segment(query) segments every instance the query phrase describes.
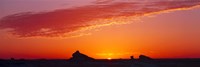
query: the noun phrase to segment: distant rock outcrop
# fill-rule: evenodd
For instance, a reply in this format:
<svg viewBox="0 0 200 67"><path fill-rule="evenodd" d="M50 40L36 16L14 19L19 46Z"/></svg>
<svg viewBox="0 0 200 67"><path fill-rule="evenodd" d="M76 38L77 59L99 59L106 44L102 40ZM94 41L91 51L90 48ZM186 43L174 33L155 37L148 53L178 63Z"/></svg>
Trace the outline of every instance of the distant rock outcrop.
<svg viewBox="0 0 200 67"><path fill-rule="evenodd" d="M16 59L14 58L9 59L12 60L12 61Z"/></svg>
<svg viewBox="0 0 200 67"><path fill-rule="evenodd" d="M134 58L134 56L130 56L131 61L132 60L136 60Z"/></svg>
<svg viewBox="0 0 200 67"><path fill-rule="evenodd" d="M68 59L71 61L76 61L74 62L79 61L91 61L95 60L95 59L88 56L79 52L80 51L76 51L76 52L72 54L72 58Z"/></svg>
<svg viewBox="0 0 200 67"><path fill-rule="evenodd" d="M151 60L153 59L149 57L144 55L140 55L139 58L139 60Z"/></svg>

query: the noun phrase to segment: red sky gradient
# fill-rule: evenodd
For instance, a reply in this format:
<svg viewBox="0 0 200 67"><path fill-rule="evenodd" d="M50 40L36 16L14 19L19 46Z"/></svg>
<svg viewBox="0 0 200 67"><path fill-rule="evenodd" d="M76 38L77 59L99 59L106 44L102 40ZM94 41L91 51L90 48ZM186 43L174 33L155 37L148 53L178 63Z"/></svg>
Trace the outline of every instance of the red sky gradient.
<svg viewBox="0 0 200 67"><path fill-rule="evenodd" d="M44 0L39 1L27 0L28 1L18 0L14 1L8 0L1 0L5 3L0 5L4 7L0 7L2 11L0 14L2 14L0 21L0 58L6 59L11 57L18 58L35 59L39 58L56 59L66 59L71 57L71 54L77 50L92 57L99 59L106 58L128 58L132 55L136 56L143 54L149 56L153 58L200 58L199 48L200 42L200 20L197 18L200 17L199 9L200 1L194 0L156 0L150 1L128 0L89 0L83 1L79 0L75 1L71 0L64 0L58 1L48 0L50 1ZM41 5L41 7L34 6L33 4ZM21 3L27 3L29 4L17 5Z"/></svg>

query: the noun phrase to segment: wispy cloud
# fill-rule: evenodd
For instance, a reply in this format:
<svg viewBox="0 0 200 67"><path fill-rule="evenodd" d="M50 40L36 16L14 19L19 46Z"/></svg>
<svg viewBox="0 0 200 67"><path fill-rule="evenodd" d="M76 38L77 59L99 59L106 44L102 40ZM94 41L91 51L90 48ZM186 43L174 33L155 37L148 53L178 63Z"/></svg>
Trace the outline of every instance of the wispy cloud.
<svg viewBox="0 0 200 67"><path fill-rule="evenodd" d="M115 1L113 0L97 0L93 3L100 4L105 4Z"/></svg>
<svg viewBox="0 0 200 67"><path fill-rule="evenodd" d="M157 12L162 13L169 10L174 10L182 8L191 8L200 5L200 1L196 0L183 0L171 1L165 1L145 2L114 2L104 5L100 4L83 6L81 7L76 7L67 9L63 9L47 12L41 12L37 13L27 12L10 15L5 17L0 20L0 29L5 29L9 28L11 33L20 37L33 37L40 36L44 37L59 36L68 35L66 36L76 33L76 34L81 31L85 31L91 29L93 29L99 27L106 26L114 24L125 24L130 22L137 16L143 16L149 14L155 13ZM106 0L106 4L107 2L107 0Z"/></svg>

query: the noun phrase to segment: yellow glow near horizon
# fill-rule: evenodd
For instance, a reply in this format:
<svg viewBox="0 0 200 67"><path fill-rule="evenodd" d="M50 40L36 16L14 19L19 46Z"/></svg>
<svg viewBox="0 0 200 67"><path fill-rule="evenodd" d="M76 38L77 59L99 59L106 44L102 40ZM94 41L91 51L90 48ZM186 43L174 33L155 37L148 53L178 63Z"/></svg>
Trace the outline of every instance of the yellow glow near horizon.
<svg viewBox="0 0 200 67"><path fill-rule="evenodd" d="M112 58L107 58L108 60L112 60Z"/></svg>

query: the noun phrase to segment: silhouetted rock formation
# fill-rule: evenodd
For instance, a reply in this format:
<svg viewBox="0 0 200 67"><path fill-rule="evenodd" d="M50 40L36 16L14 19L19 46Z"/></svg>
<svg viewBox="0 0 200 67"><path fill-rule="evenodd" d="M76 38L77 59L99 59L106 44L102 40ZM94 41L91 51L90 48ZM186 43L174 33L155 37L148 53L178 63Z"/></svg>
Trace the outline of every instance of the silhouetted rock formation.
<svg viewBox="0 0 200 67"><path fill-rule="evenodd" d="M134 58L134 56L130 56L131 61L132 60L136 60Z"/></svg>
<svg viewBox="0 0 200 67"><path fill-rule="evenodd" d="M76 52L72 54L72 58L68 59L71 61L76 61L74 62L83 61L93 61L95 59L87 56L88 55L83 54L78 51L76 51Z"/></svg>
<svg viewBox="0 0 200 67"><path fill-rule="evenodd" d="M10 60L15 60L15 58L11 58Z"/></svg>
<svg viewBox="0 0 200 67"><path fill-rule="evenodd" d="M139 60L151 60L153 59L149 57L144 55L140 55L139 58Z"/></svg>

